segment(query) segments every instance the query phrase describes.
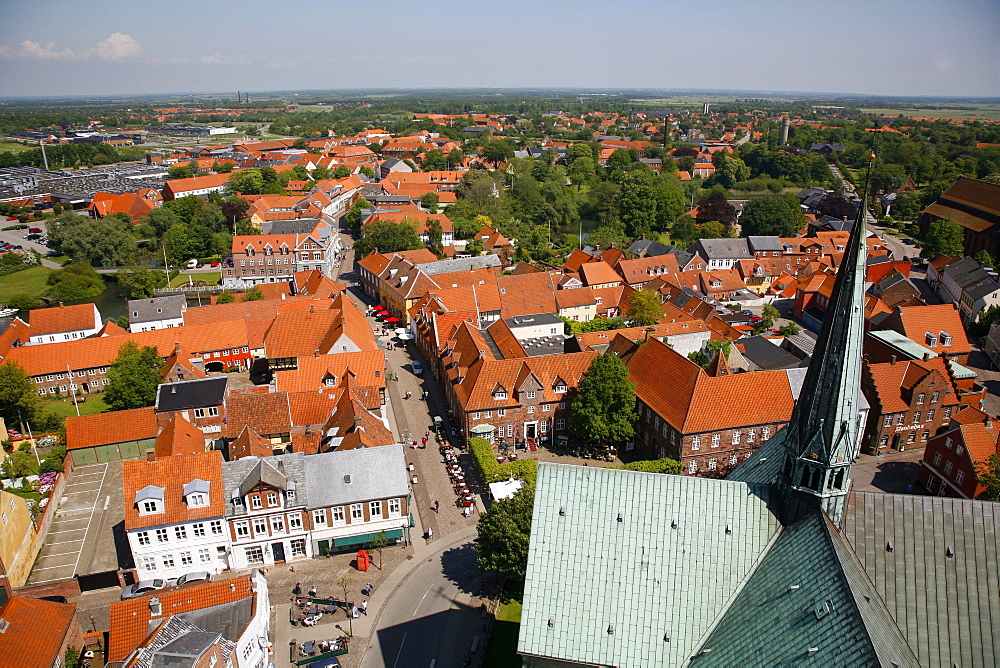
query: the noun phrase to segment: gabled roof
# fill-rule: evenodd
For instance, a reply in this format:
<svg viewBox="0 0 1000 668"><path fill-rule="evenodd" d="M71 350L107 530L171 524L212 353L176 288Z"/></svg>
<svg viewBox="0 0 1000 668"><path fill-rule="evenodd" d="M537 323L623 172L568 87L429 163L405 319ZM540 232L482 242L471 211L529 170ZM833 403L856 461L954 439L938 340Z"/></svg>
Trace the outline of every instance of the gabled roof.
<svg viewBox="0 0 1000 668"><path fill-rule="evenodd" d="M153 407L141 408L78 416L71 416L66 419L66 448L71 450L109 444L152 439L157 436L158 429Z"/></svg>
<svg viewBox="0 0 1000 668"><path fill-rule="evenodd" d="M619 284L622 279L616 271L610 265L605 262L595 262L582 264L579 270L580 275L585 285L589 286L607 284Z"/></svg>
<svg viewBox="0 0 1000 668"><path fill-rule="evenodd" d="M971 348L957 308L952 304L941 304L939 305L929 305L897 307L894 312L884 323L887 327L895 330L935 352L941 354L968 352ZM942 330L953 337L950 345L944 346L940 336ZM929 332L938 337L936 345L929 345L925 335Z"/></svg>
<svg viewBox="0 0 1000 668"><path fill-rule="evenodd" d="M307 508L321 508L352 503L397 497L407 497L410 493L404 452L401 445L393 444L316 454L305 457L305 478L309 501Z"/></svg>
<svg viewBox="0 0 1000 668"><path fill-rule="evenodd" d="M34 309L29 312L29 322L32 336L37 336L92 329L99 329L101 325L100 317L94 305L90 303L66 306L60 302L58 306L52 308Z"/></svg>
<svg viewBox="0 0 1000 668"><path fill-rule="evenodd" d="M160 432L155 441L154 453L157 459L176 455L200 453L206 451L205 435L179 413L174 416Z"/></svg>
<svg viewBox="0 0 1000 668"><path fill-rule="evenodd" d="M224 376L220 376L160 384L157 389L155 408L156 412L174 411L222 405L227 394L228 378Z"/></svg>
<svg viewBox="0 0 1000 668"><path fill-rule="evenodd" d="M225 501L223 497L222 458L218 450L193 454L178 454L153 461L140 460L123 462L123 494L126 530L130 530L208 518L218 518L224 515ZM163 489L164 512L144 515L139 514L136 502L136 494L148 486L155 486ZM184 486L196 479L208 481L211 487L207 506L188 507L184 498Z"/></svg>
<svg viewBox="0 0 1000 668"><path fill-rule="evenodd" d="M62 665L62 645L72 626L80 627L75 619L76 603L62 603L14 594L0 609L0 619L6 625L0 636L0 668L49 668L55 665Z"/></svg>
<svg viewBox="0 0 1000 668"><path fill-rule="evenodd" d="M127 300L127 314L129 322L133 324L161 320L181 318L186 310L186 297L182 295L170 295L155 298L131 300Z"/></svg>
<svg viewBox="0 0 1000 668"><path fill-rule="evenodd" d="M227 400L226 423L223 430L224 438L236 438L243 430L244 426L249 426L260 435L287 433L291 428L291 421L288 392L271 392L269 393L259 393L232 395Z"/></svg>

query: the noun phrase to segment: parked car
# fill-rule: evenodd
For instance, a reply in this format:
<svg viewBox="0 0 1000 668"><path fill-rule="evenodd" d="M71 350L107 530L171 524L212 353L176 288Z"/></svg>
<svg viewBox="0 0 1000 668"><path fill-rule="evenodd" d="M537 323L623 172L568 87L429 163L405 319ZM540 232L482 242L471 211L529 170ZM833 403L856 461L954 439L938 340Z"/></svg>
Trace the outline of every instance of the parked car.
<svg viewBox="0 0 1000 668"><path fill-rule="evenodd" d="M205 581L209 582L213 580L213 576L210 572L200 571L185 574L179 577L173 584L177 586L199 581Z"/></svg>
<svg viewBox="0 0 1000 668"><path fill-rule="evenodd" d="M165 588L168 584L166 580L160 579L153 579L138 582L128 586L123 589L121 595L121 599L125 600L139 597L146 594Z"/></svg>
<svg viewBox="0 0 1000 668"><path fill-rule="evenodd" d="M422 375L422 364L418 361L414 360L412 363L413 373L417 375Z"/></svg>
<svg viewBox="0 0 1000 668"><path fill-rule="evenodd" d="M740 311L740 314L748 317L752 317L754 314L752 311L748 310L744 310Z"/></svg>
<svg viewBox="0 0 1000 668"><path fill-rule="evenodd" d="M188 269L193 269L198 267L199 263L197 259L191 259L187 262L186 267Z"/></svg>
<svg viewBox="0 0 1000 668"><path fill-rule="evenodd" d="M752 323L756 323L761 321L763 319L759 316L753 315L749 317L749 321Z"/></svg>
<svg viewBox="0 0 1000 668"><path fill-rule="evenodd" d="M36 233L40 234L44 231L40 228L36 227L30 227L28 231L30 232L28 233Z"/></svg>
<svg viewBox="0 0 1000 668"><path fill-rule="evenodd" d="M217 261L213 261L210 266L214 268L214 267L218 267L220 264L221 263Z"/></svg>

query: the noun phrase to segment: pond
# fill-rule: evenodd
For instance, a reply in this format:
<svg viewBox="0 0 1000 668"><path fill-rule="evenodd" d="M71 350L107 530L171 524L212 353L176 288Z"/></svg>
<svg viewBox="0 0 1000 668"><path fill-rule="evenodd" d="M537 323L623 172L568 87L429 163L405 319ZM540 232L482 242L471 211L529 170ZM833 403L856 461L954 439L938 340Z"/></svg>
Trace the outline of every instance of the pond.
<svg viewBox="0 0 1000 668"><path fill-rule="evenodd" d="M102 317L102 321L106 322L110 319L120 317L126 315L126 300L119 295L118 284L116 280L105 277L105 288L103 292L97 296L85 299L67 301L63 303L67 305L72 305L88 303L95 303Z"/></svg>

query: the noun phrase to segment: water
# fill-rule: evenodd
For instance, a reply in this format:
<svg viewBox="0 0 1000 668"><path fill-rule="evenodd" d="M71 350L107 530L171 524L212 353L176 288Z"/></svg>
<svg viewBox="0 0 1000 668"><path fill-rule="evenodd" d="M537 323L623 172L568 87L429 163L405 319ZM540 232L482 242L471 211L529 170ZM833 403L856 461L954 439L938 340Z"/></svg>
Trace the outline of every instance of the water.
<svg viewBox="0 0 1000 668"><path fill-rule="evenodd" d="M112 279L105 277L105 288L103 292L97 296L86 299L69 301L63 302L68 305L95 303L101 315L103 323L110 319L127 315L126 300L118 294L118 282Z"/></svg>

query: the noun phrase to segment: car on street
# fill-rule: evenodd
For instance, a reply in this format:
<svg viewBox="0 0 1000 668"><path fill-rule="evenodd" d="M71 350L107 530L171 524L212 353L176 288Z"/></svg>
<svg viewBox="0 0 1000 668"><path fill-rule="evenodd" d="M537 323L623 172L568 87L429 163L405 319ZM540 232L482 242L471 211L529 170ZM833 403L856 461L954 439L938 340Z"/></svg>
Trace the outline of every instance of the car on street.
<svg viewBox="0 0 1000 668"><path fill-rule="evenodd" d="M213 580L213 576L210 572L202 571L185 574L179 577L173 584L177 586L193 582L204 581L209 582Z"/></svg>
<svg viewBox="0 0 1000 668"><path fill-rule="evenodd" d="M146 594L165 588L168 584L166 580L162 579L153 579L138 582L124 588L121 593L121 600L125 600L139 597Z"/></svg>
<svg viewBox="0 0 1000 668"><path fill-rule="evenodd" d="M748 310L743 310L739 313L744 316L750 317L754 315L752 311Z"/></svg>
<svg viewBox="0 0 1000 668"><path fill-rule="evenodd" d="M421 375L423 370L420 362L415 359L412 363L413 374L417 375Z"/></svg>
<svg viewBox="0 0 1000 668"><path fill-rule="evenodd" d="M749 317L749 321L752 323L756 323L761 321L763 319L759 316L754 315Z"/></svg>
<svg viewBox="0 0 1000 668"><path fill-rule="evenodd" d="M214 267L218 267L220 264L221 263L217 261L213 261L210 266L214 268Z"/></svg>

